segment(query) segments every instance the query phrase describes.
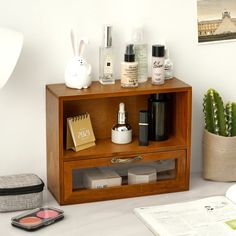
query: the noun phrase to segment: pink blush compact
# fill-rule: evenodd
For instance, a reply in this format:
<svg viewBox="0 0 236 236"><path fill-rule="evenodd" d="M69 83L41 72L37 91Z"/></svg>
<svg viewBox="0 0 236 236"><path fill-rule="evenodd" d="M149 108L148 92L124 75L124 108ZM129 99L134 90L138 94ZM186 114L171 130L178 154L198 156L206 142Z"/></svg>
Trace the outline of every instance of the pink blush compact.
<svg viewBox="0 0 236 236"><path fill-rule="evenodd" d="M25 217L20 219L19 222L19 223L24 225L31 226L36 225L41 223L42 221L40 218L31 216L32 217L28 216L30 217Z"/></svg>
<svg viewBox="0 0 236 236"><path fill-rule="evenodd" d="M44 207L46 208L38 208L31 211L29 211L16 217L12 218L11 224L16 227L29 231L33 231L43 227L47 226L56 222L64 218L63 211L58 209L49 207Z"/></svg>
<svg viewBox="0 0 236 236"><path fill-rule="evenodd" d="M36 214L38 218L39 217L43 219L52 218L53 218L57 217L59 214L59 212L58 211L45 209L45 210L40 211Z"/></svg>

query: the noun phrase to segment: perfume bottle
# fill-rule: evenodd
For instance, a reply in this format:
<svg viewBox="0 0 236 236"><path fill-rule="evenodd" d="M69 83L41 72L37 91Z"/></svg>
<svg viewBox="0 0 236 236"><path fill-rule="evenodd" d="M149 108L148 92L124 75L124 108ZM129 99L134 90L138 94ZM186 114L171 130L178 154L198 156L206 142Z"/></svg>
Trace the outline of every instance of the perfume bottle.
<svg viewBox="0 0 236 236"><path fill-rule="evenodd" d="M169 55L169 51L166 47L165 51L165 55L164 68L165 80L172 79L173 77L173 63L170 58Z"/></svg>
<svg viewBox="0 0 236 236"><path fill-rule="evenodd" d="M120 103L119 106L118 119L117 124L115 124L112 128L111 139L112 137L112 142L118 144L126 144L131 142L132 140L132 131L131 127L128 123L127 119L127 115L125 111L125 107L124 103Z"/></svg>
<svg viewBox="0 0 236 236"><path fill-rule="evenodd" d="M124 62L121 62L121 86L124 87L138 87L138 62L135 62L135 56L134 51L133 44L128 44L126 47L126 51L124 57Z"/></svg>
<svg viewBox="0 0 236 236"><path fill-rule="evenodd" d="M143 33L143 29L142 26L136 26L133 32L132 36L132 40L134 44L135 61L138 62L138 83L142 83L147 81L148 77L148 49L147 45L144 41Z"/></svg>
<svg viewBox="0 0 236 236"><path fill-rule="evenodd" d="M165 80L164 73L164 52L165 48L164 45L153 45L152 48L152 84L157 85L165 84L164 83L164 78Z"/></svg>
<svg viewBox="0 0 236 236"><path fill-rule="evenodd" d="M108 25L104 26L104 37L103 42L104 40L104 45L99 48L99 79L100 83L105 84L113 84L115 83L115 79L113 73L113 56L112 37L112 26Z"/></svg>

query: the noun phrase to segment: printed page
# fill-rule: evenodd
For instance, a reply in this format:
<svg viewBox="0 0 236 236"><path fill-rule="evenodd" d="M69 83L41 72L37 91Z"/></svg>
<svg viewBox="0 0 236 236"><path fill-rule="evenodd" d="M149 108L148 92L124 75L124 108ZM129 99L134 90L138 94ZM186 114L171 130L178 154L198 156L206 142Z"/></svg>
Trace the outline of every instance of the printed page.
<svg viewBox="0 0 236 236"><path fill-rule="evenodd" d="M235 204L236 204L236 184L234 184L230 187L229 188L226 192L225 196Z"/></svg>
<svg viewBox="0 0 236 236"><path fill-rule="evenodd" d="M229 200L223 196L218 196L216 197L211 197L189 202L173 204L139 208L134 209L135 214L142 220L155 235L166 236L231 236L236 235L236 206Z"/></svg>

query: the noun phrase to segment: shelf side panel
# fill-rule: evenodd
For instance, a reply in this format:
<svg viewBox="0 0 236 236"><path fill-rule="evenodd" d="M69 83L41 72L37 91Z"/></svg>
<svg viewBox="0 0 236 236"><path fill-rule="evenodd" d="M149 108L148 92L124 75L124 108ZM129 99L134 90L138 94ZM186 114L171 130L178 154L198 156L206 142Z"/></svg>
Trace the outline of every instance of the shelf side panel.
<svg viewBox="0 0 236 236"><path fill-rule="evenodd" d="M189 184L190 175L190 171L191 149L191 143L192 125L192 90L190 91L188 91L187 96L187 115L187 122L186 120L187 132L187 164L186 162L187 167L186 182L187 180Z"/></svg>
<svg viewBox="0 0 236 236"><path fill-rule="evenodd" d="M60 171L59 152L60 148L59 147L59 117L58 119L59 112L58 99L47 89L46 92L46 131L47 153L47 184L48 188L55 198L59 201L60 201Z"/></svg>

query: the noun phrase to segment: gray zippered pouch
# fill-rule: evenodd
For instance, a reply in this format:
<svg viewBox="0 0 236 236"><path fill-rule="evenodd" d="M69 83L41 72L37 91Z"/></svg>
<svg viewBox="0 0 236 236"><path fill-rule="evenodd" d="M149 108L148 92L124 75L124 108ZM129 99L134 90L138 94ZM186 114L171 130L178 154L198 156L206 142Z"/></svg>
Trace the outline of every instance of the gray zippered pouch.
<svg viewBox="0 0 236 236"><path fill-rule="evenodd" d="M43 198L43 192L44 184L42 180L38 176L34 174L16 174L18 175L0 176L0 212L14 211L30 209L36 208L42 206Z"/></svg>

